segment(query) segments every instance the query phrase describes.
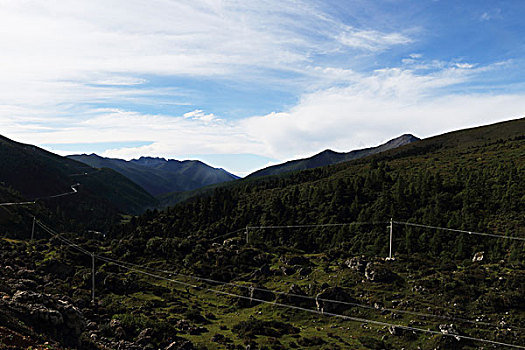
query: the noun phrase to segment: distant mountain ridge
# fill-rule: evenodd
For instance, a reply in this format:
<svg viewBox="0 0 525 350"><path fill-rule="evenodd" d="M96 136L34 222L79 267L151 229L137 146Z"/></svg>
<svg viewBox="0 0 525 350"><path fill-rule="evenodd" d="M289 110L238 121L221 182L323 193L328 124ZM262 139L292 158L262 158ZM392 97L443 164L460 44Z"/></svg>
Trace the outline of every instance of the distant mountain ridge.
<svg viewBox="0 0 525 350"><path fill-rule="evenodd" d="M173 192L178 192L189 191L206 186L238 179L238 177L220 168L214 168L198 160L186 160L182 161L155 157L142 157L128 161L121 159L101 157L95 154L71 155L67 157L96 168L109 168L118 172L132 180L151 194L155 196Z"/></svg>
<svg viewBox="0 0 525 350"><path fill-rule="evenodd" d="M346 152L336 152L328 149L308 158L289 161L284 163L268 167L257 171L247 176L248 177L255 177L280 174L288 172L303 170L335 164L365 157L370 155L379 153L405 145L420 140L420 139L410 134L404 134L385 143L380 146Z"/></svg>
<svg viewBox="0 0 525 350"><path fill-rule="evenodd" d="M117 172L110 169L95 170L82 163L49 152L33 145L20 143L0 135L0 202L29 202L36 201L35 205L3 207L0 217L0 231L11 226L18 227L17 222L27 222L27 215L31 213L44 221L52 216L67 227L77 229L85 224L88 229L102 231L115 222L121 219L119 214L141 214L144 210L157 206L157 200L142 188ZM73 184L76 191L72 191Z"/></svg>

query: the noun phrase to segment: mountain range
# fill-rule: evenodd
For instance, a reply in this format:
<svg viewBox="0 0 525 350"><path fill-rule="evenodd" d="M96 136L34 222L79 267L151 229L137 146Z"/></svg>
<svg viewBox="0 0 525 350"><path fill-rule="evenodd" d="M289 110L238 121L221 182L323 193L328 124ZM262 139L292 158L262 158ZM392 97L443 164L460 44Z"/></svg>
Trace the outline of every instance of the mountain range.
<svg viewBox="0 0 525 350"><path fill-rule="evenodd" d="M280 174L288 172L303 170L330 165L357 159L382 152L408 144L412 142L419 141L420 139L410 134L404 134L379 146L346 152L336 152L329 149L307 158L289 161L284 163L268 167L257 171L249 175L248 177L254 177Z"/></svg>
<svg viewBox="0 0 525 350"><path fill-rule="evenodd" d="M9 202L34 201L37 208L48 210L56 217L65 217L86 222L87 218L91 229L100 230L109 225L111 220L116 220L119 213L137 214L143 212L146 208L157 206L157 200L138 185L119 173L108 168L94 169L80 162L57 155L35 146L16 142L0 135L0 158L2 162L0 169L0 202ZM4 206L2 212L12 219L25 213L20 206Z"/></svg>
<svg viewBox="0 0 525 350"><path fill-rule="evenodd" d="M171 159L167 160L163 158L146 157L142 157L128 161L120 159L110 158L106 158L93 154L88 155L83 154L81 155L70 155L68 158L81 162L95 168L110 168L122 174L149 192L151 195L156 196L168 193L189 191L206 186L238 179L238 177L220 168L214 168L198 160L186 160L182 161Z"/></svg>
<svg viewBox="0 0 525 350"><path fill-rule="evenodd" d="M153 197L125 177L108 168L93 168L31 146L0 138L0 201L40 200L30 206L0 206L0 286L0 348L160 349L213 347L286 349L295 348L322 349L473 349L491 343L515 348L525 344L523 298L525 275L523 240L525 236L525 118L439 135L362 158L323 167L222 183L197 190L192 198L162 210L147 210L141 215L122 215L134 208L129 203L147 204ZM38 224L35 239L30 241L33 216L61 233L51 236ZM105 236L89 232L104 217L109 223ZM76 183L77 192L60 198L52 195L69 192Z"/></svg>

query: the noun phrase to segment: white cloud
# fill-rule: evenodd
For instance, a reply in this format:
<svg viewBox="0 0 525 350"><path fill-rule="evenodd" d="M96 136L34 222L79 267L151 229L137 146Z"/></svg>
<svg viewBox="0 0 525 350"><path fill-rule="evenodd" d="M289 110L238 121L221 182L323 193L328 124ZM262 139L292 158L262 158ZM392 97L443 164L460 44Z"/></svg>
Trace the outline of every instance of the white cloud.
<svg viewBox="0 0 525 350"><path fill-rule="evenodd" d="M146 155L179 158L186 154L227 154L248 153L269 157L283 161L311 155L329 147L338 151L348 151L358 148L373 146L408 132L420 137L426 137L445 132L525 116L525 96L517 94L455 94L449 91L451 86L469 81L474 73L491 69L487 67L460 69L451 64L447 68L428 74L419 74L412 70L399 68L383 69L368 75L352 75L355 79L348 86L327 88L304 95L291 110L234 121L215 120L213 115L197 109L182 116L151 115L118 109L93 109L83 120L66 127L41 131L18 129L15 134L20 141L43 144L56 143L112 142L155 141L145 146L107 150L103 155L128 159ZM239 173L239 169L227 169ZM211 119L213 123L202 121Z"/></svg>
<svg viewBox="0 0 525 350"><path fill-rule="evenodd" d="M216 117L213 113L207 114L202 110L193 110L195 111L188 112L184 114L183 115L184 118L189 119L187 118L194 120L199 120L206 123L209 123L213 121L218 122L216 121L221 121L222 119Z"/></svg>
<svg viewBox="0 0 525 350"><path fill-rule="evenodd" d="M427 136L445 131L522 116L525 110L525 99L522 95L458 94L447 90L493 68L464 62L425 61L420 53L408 54L400 67L379 69L371 73L358 72L352 63L355 55L371 56L399 45L414 51L410 44L416 42L408 30L386 31L348 26L327 14L313 1L272 0L254 1L185 0L171 1L158 0L144 1L112 0L0 1L0 127L5 135L27 143L48 144L153 141L145 146L108 150L103 155L127 158L149 155L178 158L182 154L250 153L281 160L310 155L328 147L342 151L376 144L406 132ZM229 121L196 104L192 111L181 115L165 112L140 113L134 106L195 105L191 93L179 87L150 87L148 79L190 78L225 79L248 84L266 82L276 85L291 84L287 79L271 76L276 71L298 76L297 80L309 89L295 105L266 115ZM342 54L345 60L343 64L330 66L332 52ZM485 19L493 18L489 12Z"/></svg>
<svg viewBox="0 0 525 350"><path fill-rule="evenodd" d="M480 17L478 18L482 21L489 21L495 19L502 19L501 9L497 8L493 9L493 10L482 13Z"/></svg>
<svg viewBox="0 0 525 350"><path fill-rule="evenodd" d="M347 46L372 51L379 51L384 50L392 46L413 43L412 39L400 33L384 33L372 30L355 31L351 30L340 35L339 39L341 43Z"/></svg>
<svg viewBox="0 0 525 350"><path fill-rule="evenodd" d="M466 63L455 63L455 65L457 68L464 69L470 69L475 67L475 65L474 64Z"/></svg>

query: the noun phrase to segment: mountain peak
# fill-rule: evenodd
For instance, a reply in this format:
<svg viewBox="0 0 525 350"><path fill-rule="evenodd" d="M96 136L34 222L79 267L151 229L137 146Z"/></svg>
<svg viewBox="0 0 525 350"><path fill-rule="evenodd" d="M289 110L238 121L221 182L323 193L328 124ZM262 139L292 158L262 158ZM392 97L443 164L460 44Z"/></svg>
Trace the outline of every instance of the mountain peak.
<svg viewBox="0 0 525 350"><path fill-rule="evenodd" d="M99 168L106 167L117 171L124 175L145 189L146 191L155 196L172 192L180 192L192 190L206 186L237 179L238 177L223 170L214 168L200 161L188 160L182 161L160 157L141 156L140 158L127 161L120 159L104 158L96 155L84 156L70 156L70 158L80 161L90 166Z"/></svg>
<svg viewBox="0 0 525 350"><path fill-rule="evenodd" d="M419 141L420 139L411 134L404 134L379 146L347 152L337 152L327 149L311 157L297 160L290 161L285 163L269 167L255 172L248 176L251 177L280 174L287 172L303 170L313 168L334 164L364 157L402 146L412 142Z"/></svg>

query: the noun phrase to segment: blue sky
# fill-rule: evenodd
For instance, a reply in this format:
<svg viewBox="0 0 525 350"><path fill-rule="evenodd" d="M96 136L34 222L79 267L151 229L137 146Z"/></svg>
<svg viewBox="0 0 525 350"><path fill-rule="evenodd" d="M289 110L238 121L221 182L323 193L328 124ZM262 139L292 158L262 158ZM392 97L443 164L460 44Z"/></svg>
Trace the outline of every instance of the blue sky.
<svg viewBox="0 0 525 350"><path fill-rule="evenodd" d="M429 0L337 1L273 1L163 0L59 1L47 2L29 1L0 1L0 124L3 135L19 141L38 145L60 154L91 153L127 159L148 156L182 159L199 159L242 176L264 166L311 155L328 148L344 151L377 145L406 132L425 137L452 130L522 117L525 113L525 23L525 1L445 1Z"/></svg>

